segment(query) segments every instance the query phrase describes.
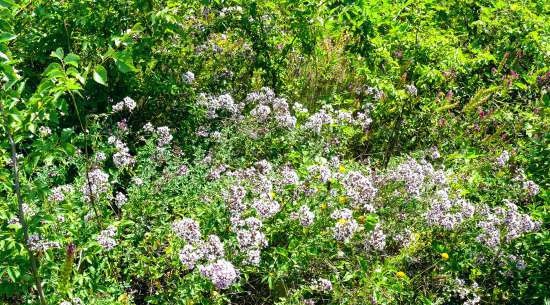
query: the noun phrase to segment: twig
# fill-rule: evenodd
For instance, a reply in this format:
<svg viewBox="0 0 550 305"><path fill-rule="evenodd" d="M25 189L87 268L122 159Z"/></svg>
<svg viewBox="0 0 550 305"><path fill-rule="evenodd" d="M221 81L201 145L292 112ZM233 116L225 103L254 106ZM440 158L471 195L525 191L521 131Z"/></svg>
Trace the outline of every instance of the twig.
<svg viewBox="0 0 550 305"><path fill-rule="evenodd" d="M38 273L38 262L31 248L30 249L28 227L25 218L25 213L23 207L23 199L21 194L17 159L16 146L9 128L7 117L4 111L3 104L0 103L0 109L3 115L3 119L11 149L11 158L14 188L18 203L18 213L19 221L22 227L24 236L25 246L29 254L29 256L31 271L35 280L35 284L37 289L41 305L47 305L41 284L41 280Z"/></svg>

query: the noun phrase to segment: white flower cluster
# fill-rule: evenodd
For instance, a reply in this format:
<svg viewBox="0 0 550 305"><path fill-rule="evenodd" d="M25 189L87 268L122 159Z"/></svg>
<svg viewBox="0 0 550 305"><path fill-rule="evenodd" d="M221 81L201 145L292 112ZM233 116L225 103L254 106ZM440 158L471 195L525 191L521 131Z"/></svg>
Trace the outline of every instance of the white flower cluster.
<svg viewBox="0 0 550 305"><path fill-rule="evenodd" d="M126 144L119 139L114 136L110 136L108 139L108 143L115 146L117 151L113 155L113 163L119 168L125 168L131 166L135 163L135 158L130 154L129 149Z"/></svg>
<svg viewBox="0 0 550 305"><path fill-rule="evenodd" d="M480 242L491 248L494 248L500 246L502 242L509 242L517 238L526 233L536 231L540 228L540 223L532 220L531 216L519 212L517 205L509 201L505 201L506 209L499 207L491 209L485 206L480 213L484 219L478 223L478 227L481 229L481 233L477 239ZM504 236L500 235L504 232Z"/></svg>
<svg viewBox="0 0 550 305"><path fill-rule="evenodd" d="M332 219L338 220L333 228L333 235L335 239L339 241L348 242L353 236L359 227L357 221L353 218L353 214L351 210L346 208L337 210L332 213L331 216Z"/></svg>
<svg viewBox="0 0 550 305"><path fill-rule="evenodd" d="M353 200L353 205L360 206L367 211L371 213L375 212L375 209L372 203L378 191L370 177L365 176L361 173L357 171L351 171L343 178L343 183L347 196Z"/></svg>
<svg viewBox="0 0 550 305"><path fill-rule="evenodd" d="M225 112L229 113L233 117L238 117L241 113L244 107L244 103L235 103L234 99L229 94L225 94L217 96L209 95L204 93L200 93L197 103L201 106L206 107L207 111L207 118L212 119L218 118L221 112Z"/></svg>
<svg viewBox="0 0 550 305"><path fill-rule="evenodd" d="M377 223L372 231L368 233L364 244L366 252L367 251L383 251L386 245L386 236L383 231L380 224L378 223Z"/></svg>
<svg viewBox="0 0 550 305"><path fill-rule="evenodd" d="M133 99L129 97L125 97L124 99L113 106L113 111L116 112L120 112L124 110L129 110L127 111L131 112L135 109L136 105L136 103Z"/></svg>
<svg viewBox="0 0 550 305"><path fill-rule="evenodd" d="M249 93L245 101L248 105L253 104L256 106L250 111L250 115L259 123L265 123L271 117L278 127L290 129L295 127L297 119L290 114L290 107L285 98L276 97L275 93L269 88L263 86L260 91Z"/></svg>
<svg viewBox="0 0 550 305"><path fill-rule="evenodd" d="M314 221L315 217L315 215L310 209L307 205L304 205L299 208L297 212L295 212L291 213L290 218L294 220L298 220L302 226L307 227L312 225Z"/></svg>
<svg viewBox="0 0 550 305"><path fill-rule="evenodd" d="M31 251L40 252L44 252L49 249L52 248L60 248L60 243L58 242L54 242L42 240L38 234L33 234L29 236L28 242L29 248Z"/></svg>
<svg viewBox="0 0 550 305"><path fill-rule="evenodd" d="M82 187L82 191L84 195L86 202L92 201L98 198L99 195L108 191L109 187L108 178L109 180L109 175L98 168L96 168L87 174L87 179Z"/></svg>
<svg viewBox="0 0 550 305"><path fill-rule="evenodd" d="M117 228L111 225L106 229L101 231L97 239L97 241L104 249L108 251L113 249L117 244L117 242L114 238L116 234Z"/></svg>
<svg viewBox="0 0 550 305"><path fill-rule="evenodd" d="M472 217L475 211L475 207L467 201L461 198L449 198L448 190L444 189L436 192L430 208L425 216L428 224L442 227L448 230L452 230L466 220Z"/></svg>
<svg viewBox="0 0 550 305"><path fill-rule="evenodd" d="M188 218L184 218L173 222L172 227L173 232L179 237L186 241L188 243L192 243L200 240L201 236L200 228L199 224L195 220Z"/></svg>
<svg viewBox="0 0 550 305"><path fill-rule="evenodd" d="M74 190L73 189L72 185L66 184L68 185L63 185L53 188L51 193L48 198L50 201L58 203L64 201L66 197L65 198L66 194L70 193Z"/></svg>

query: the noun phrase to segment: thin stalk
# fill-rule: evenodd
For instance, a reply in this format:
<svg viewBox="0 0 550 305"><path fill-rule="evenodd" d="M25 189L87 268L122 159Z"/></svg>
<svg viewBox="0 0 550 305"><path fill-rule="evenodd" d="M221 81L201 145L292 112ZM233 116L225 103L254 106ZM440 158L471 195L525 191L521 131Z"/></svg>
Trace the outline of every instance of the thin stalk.
<svg viewBox="0 0 550 305"><path fill-rule="evenodd" d="M21 194L17 159L16 146L9 128L3 106L0 102L0 109L3 114L6 131L11 149L11 158L13 178L14 188L18 203L18 218L23 230L25 246L29 254L30 266L35 282L40 302L41 305L47 305L38 271L38 264L37 259L30 247L29 241L28 224L27 226L23 205L23 199Z"/></svg>
<svg viewBox="0 0 550 305"><path fill-rule="evenodd" d="M102 224L99 215L95 202L95 196L92 191L92 188L89 174L90 172L90 164L88 156L88 133L87 126L83 122L81 118L75 98L72 92L68 91L70 96L81 128L84 133L84 151L86 162L86 178L87 182L88 192L90 196L90 202L95 214L97 223L100 229L102 228Z"/></svg>

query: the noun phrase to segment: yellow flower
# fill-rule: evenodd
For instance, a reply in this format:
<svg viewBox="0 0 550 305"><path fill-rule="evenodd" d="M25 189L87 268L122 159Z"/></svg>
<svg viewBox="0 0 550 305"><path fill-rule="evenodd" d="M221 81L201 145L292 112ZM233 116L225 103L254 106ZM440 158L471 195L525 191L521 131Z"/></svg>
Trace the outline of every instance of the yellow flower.
<svg viewBox="0 0 550 305"><path fill-rule="evenodd" d="M363 215L362 215L358 217L358 221L360 224L364 224L366 220L366 217Z"/></svg>
<svg viewBox="0 0 550 305"><path fill-rule="evenodd" d="M326 203L322 203L320 207L322 210L326 209L327 208L327 204Z"/></svg>
<svg viewBox="0 0 550 305"><path fill-rule="evenodd" d="M449 257L448 253L441 253L441 257L443 261L447 261L449 258Z"/></svg>
<svg viewBox="0 0 550 305"><path fill-rule="evenodd" d="M344 218L340 218L338 221L338 223L342 224L342 225L347 223L348 221L348 220Z"/></svg>
<svg viewBox="0 0 550 305"><path fill-rule="evenodd" d="M346 167L345 169L344 165L340 165L339 168L339 172L341 173L345 173L346 171Z"/></svg>
<svg viewBox="0 0 550 305"><path fill-rule="evenodd" d="M272 199L274 199L276 195L275 193L271 191L270 193L269 191L269 197Z"/></svg>
<svg viewBox="0 0 550 305"><path fill-rule="evenodd" d="M344 196L339 196L339 203L344 204L347 202L347 198Z"/></svg>
<svg viewBox="0 0 550 305"><path fill-rule="evenodd" d="M406 274L404 272L400 271L398 272L396 272L396 277L401 278L405 278L406 276Z"/></svg>

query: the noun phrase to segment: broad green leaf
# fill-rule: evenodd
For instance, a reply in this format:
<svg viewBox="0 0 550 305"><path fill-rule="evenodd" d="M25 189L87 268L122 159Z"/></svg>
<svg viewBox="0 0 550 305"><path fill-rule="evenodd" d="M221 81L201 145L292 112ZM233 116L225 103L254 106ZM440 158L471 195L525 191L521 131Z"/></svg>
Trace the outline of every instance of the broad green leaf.
<svg viewBox="0 0 550 305"><path fill-rule="evenodd" d="M77 55L73 53L69 53L64 59L65 63L66 63L75 67L78 67L78 65L80 61L80 57Z"/></svg>
<svg viewBox="0 0 550 305"><path fill-rule="evenodd" d="M0 43L1 43L15 39L17 36L11 33L6 32L2 32L1 34L0 32Z"/></svg>
<svg viewBox="0 0 550 305"><path fill-rule="evenodd" d="M131 58L120 58L116 60L117 69L123 73L134 72L136 71L136 69L133 64Z"/></svg>
<svg viewBox="0 0 550 305"><path fill-rule="evenodd" d="M63 60L64 54L63 50L62 48L58 48L58 49L55 50L57 51L51 51L53 52L49 55L52 57L58 58L59 60Z"/></svg>
<svg viewBox="0 0 550 305"><path fill-rule="evenodd" d="M96 82L105 86L108 86L107 82L108 80L107 76L107 72L105 68L101 65L96 65L93 72L93 78Z"/></svg>

